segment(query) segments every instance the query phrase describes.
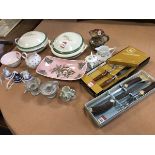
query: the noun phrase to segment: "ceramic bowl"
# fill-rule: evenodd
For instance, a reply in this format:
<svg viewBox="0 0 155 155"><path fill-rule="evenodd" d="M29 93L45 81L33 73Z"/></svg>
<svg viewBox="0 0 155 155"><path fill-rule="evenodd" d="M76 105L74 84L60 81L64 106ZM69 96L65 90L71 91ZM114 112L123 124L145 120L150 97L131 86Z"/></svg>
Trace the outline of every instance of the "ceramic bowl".
<svg viewBox="0 0 155 155"><path fill-rule="evenodd" d="M13 51L9 52L2 56L1 61L2 64L9 67L17 67L21 62L21 53L17 51Z"/></svg>

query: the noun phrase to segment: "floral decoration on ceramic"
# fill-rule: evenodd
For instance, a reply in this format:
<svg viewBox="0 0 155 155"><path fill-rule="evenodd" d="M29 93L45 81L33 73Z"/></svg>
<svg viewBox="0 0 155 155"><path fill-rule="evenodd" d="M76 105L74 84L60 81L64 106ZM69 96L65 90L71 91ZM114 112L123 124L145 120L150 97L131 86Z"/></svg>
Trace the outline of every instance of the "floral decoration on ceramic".
<svg viewBox="0 0 155 155"><path fill-rule="evenodd" d="M84 62L80 62L82 63L78 63L79 67L79 69L82 69L85 65L87 63Z"/></svg>
<svg viewBox="0 0 155 155"><path fill-rule="evenodd" d="M72 90L69 86L64 86L61 90L59 97L60 97L62 101L67 102L68 102L76 98L76 92L73 88Z"/></svg>
<svg viewBox="0 0 155 155"><path fill-rule="evenodd" d="M39 73L46 76L47 74L48 73L44 70L38 70L38 74Z"/></svg>
<svg viewBox="0 0 155 155"><path fill-rule="evenodd" d="M50 56L46 56L41 62L37 68L36 71L37 73L47 77L53 78L61 80L77 80L81 78L85 73L87 68L87 63L83 60L68 60L54 57ZM48 59L48 63L47 64L47 61ZM49 62L53 62L51 63L49 63Z"/></svg>
<svg viewBox="0 0 155 155"><path fill-rule="evenodd" d="M50 64L54 61L52 60L47 57L43 60L48 64Z"/></svg>
<svg viewBox="0 0 155 155"><path fill-rule="evenodd" d="M54 71L58 78L59 77L63 77L68 78L76 72L71 68L67 66L63 65L65 66L61 65L58 65L60 66L56 65L56 67L51 70L51 73L54 73Z"/></svg>

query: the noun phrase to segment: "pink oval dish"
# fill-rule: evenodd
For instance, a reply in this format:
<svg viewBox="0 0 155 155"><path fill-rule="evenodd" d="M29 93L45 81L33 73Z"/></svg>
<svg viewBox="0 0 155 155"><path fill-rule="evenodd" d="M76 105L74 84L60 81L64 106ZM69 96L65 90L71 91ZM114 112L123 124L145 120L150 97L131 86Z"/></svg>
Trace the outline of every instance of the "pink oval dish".
<svg viewBox="0 0 155 155"><path fill-rule="evenodd" d="M37 68L36 71L37 73L42 75L48 77L61 80L77 80L81 78L85 74L87 67L87 63L83 60L68 60L54 57L50 56L46 56L41 62Z"/></svg>

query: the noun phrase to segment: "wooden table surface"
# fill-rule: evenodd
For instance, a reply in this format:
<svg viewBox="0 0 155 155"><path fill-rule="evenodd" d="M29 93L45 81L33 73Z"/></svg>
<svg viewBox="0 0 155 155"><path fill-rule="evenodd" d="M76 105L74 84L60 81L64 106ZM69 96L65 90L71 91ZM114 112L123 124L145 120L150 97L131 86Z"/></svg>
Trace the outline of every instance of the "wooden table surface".
<svg viewBox="0 0 155 155"><path fill-rule="evenodd" d="M35 97L28 93L24 94L24 88L23 84L16 84L8 91L4 89L4 87L0 86L0 108L5 119L9 127L13 133L18 134L155 134L155 102L153 101L155 98L155 94L153 94L126 112L116 119L111 122L103 128L99 128L95 126L89 118L84 112L83 108L85 103L93 98L87 91L78 81L70 82L60 81L60 86L68 85L73 88L77 90L77 98L68 104L64 104L58 97L54 99L48 99L45 97L40 95ZM86 21L79 22L71 21L66 21L44 20L36 29L36 30L45 32L51 40L61 33L67 31L73 31L81 33L84 38L87 44L90 38L88 31L95 28L102 28L110 37L110 41L106 44L112 47L114 46L120 49L129 45L137 48L149 54L151 58L149 63L143 69L155 77L155 30L155 25L145 24L141 25L137 24L130 24L110 23ZM27 69L24 60L23 60L21 65L17 68L15 70L19 71ZM42 58L46 55L52 55L48 46L47 49L41 53ZM77 59L82 59L91 52L89 48ZM38 77L43 81L51 80L40 75L34 74ZM33 74L36 72L32 70L28 70ZM0 72L2 71L3 66L2 65Z"/></svg>

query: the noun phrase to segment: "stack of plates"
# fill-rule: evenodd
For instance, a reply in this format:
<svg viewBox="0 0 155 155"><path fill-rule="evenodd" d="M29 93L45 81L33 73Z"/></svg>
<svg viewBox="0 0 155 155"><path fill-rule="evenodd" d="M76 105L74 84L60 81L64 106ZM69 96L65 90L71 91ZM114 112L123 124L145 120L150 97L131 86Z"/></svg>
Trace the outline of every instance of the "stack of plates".
<svg viewBox="0 0 155 155"><path fill-rule="evenodd" d="M87 46L84 42L84 41L83 37L79 34L74 32L66 32L61 34L56 38L55 38L53 42L50 41L49 45L53 54L58 57L65 58L74 58L80 55L87 47Z"/></svg>
<svg viewBox="0 0 155 155"><path fill-rule="evenodd" d="M15 43L16 43L18 49L23 52L39 52L43 50L47 46L48 42L48 37L42 32L35 31L32 31L28 32L24 34L18 39L19 38L15 39Z"/></svg>

